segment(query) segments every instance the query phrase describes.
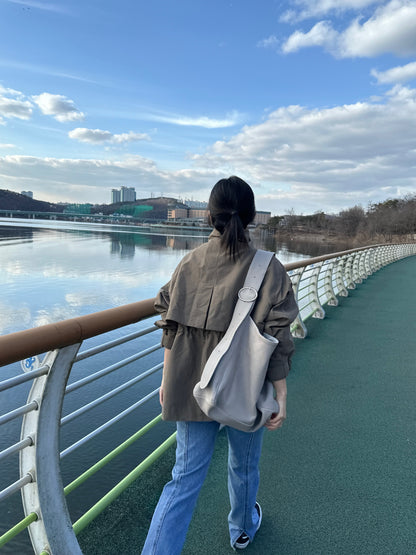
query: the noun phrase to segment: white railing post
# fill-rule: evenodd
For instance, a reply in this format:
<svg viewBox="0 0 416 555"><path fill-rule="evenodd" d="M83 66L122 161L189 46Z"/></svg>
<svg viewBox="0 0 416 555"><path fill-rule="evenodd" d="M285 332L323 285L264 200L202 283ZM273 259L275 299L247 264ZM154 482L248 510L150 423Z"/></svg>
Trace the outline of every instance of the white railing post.
<svg viewBox="0 0 416 555"><path fill-rule="evenodd" d="M346 255L346 257L343 269L344 269L344 275L343 275L346 286L346 288L351 290L356 288L356 285L353 278L353 270L354 254L349 254L351 255Z"/></svg>
<svg viewBox="0 0 416 555"><path fill-rule="evenodd" d="M309 288L309 298L311 299L312 313L312 317L316 318L321 319L325 318L325 312L320 302L318 290L318 284L320 271L324 262L320 262L313 265L312 273L310 277Z"/></svg>
<svg viewBox="0 0 416 555"><path fill-rule="evenodd" d="M359 265L360 259L360 253L358 252L359 253L355 253L351 256L353 257L352 264L352 279L354 283L355 284L359 284L363 282L362 278L360 274L360 263Z"/></svg>
<svg viewBox="0 0 416 555"><path fill-rule="evenodd" d="M359 274L361 279L364 280L368 277L369 274L368 274L365 262L366 262L366 258L367 250L363 250L358 253L358 268Z"/></svg>
<svg viewBox="0 0 416 555"><path fill-rule="evenodd" d="M21 437L31 436L35 444L20 452L20 472L22 477L29 473L34 481L22 488L22 501L26 516L35 511L39 519L29 526L29 534L36 554L45 550L55 555L83 555L73 531L64 495L59 460L59 435L61 412L66 383L75 357L81 344L80 343L47 353L43 363L50 367L48 375L35 379L29 394L28 402L35 400L39 405L39 409L27 414L23 419Z"/></svg>
<svg viewBox="0 0 416 555"><path fill-rule="evenodd" d="M334 276L334 267L337 267L337 259L331 259L325 263L326 268L324 280L324 292L326 297L326 301L329 306L338 306L338 301L337 297L333 288Z"/></svg>
<svg viewBox="0 0 416 555"><path fill-rule="evenodd" d="M335 277L335 281L338 292L338 296L347 297L348 295L348 291L345 284L344 277L346 260L345 256L337 259L336 264Z"/></svg>
<svg viewBox="0 0 416 555"><path fill-rule="evenodd" d="M296 318L292 324L291 329L292 335L297 338L305 338L307 335L307 329L301 317L301 312L300 309ZM292 284L295 299L299 307L299 286L305 267L304 267L289 273Z"/></svg>

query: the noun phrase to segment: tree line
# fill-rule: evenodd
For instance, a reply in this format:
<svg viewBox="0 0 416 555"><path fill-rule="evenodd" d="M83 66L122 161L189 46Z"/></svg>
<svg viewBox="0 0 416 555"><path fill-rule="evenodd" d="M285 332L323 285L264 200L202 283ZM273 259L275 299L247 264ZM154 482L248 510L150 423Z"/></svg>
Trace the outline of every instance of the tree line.
<svg viewBox="0 0 416 555"><path fill-rule="evenodd" d="M296 215L293 209L285 216L273 216L266 226L271 230L290 233L316 233L341 236L358 239L380 238L385 241L389 241L398 236L408 236L416 234L416 195L409 195L401 199L391 199L378 203L369 203L367 210L358 205L342 211L335 215L330 215L320 211L310 215Z"/></svg>

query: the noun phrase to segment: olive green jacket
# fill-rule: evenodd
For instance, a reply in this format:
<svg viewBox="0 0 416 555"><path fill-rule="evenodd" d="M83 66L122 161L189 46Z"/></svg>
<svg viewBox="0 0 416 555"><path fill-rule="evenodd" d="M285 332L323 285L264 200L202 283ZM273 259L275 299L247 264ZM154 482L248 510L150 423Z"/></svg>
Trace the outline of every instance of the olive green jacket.
<svg viewBox="0 0 416 555"><path fill-rule="evenodd" d="M237 299L239 289L243 287L245 278L256 250L249 244L242 243L238 258L234 261L220 244L220 233L214 229L206 243L187 254L179 264L168 283L162 287L157 296L155 306L162 319L155 324L163 329L162 346L171 349L169 367L164 369L164 395L163 418L171 420L209 420L200 410L192 395L193 388L199 380L204 366L212 351L221 339L230 323ZM267 377L272 380L284 379L290 370L290 360L295 348L290 331L290 324L298 313L290 279L281 263L274 257L268 268L251 315L259 329L277 338L279 342L271 358Z"/></svg>

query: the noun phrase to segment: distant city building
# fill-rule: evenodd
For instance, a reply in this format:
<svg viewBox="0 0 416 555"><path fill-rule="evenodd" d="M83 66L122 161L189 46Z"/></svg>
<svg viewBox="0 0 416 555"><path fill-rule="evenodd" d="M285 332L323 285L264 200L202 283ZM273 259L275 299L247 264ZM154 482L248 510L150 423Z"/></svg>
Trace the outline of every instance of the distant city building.
<svg viewBox="0 0 416 555"><path fill-rule="evenodd" d="M207 208L189 208L188 213L188 218L196 220L206 220L208 212Z"/></svg>
<svg viewBox="0 0 416 555"><path fill-rule="evenodd" d="M258 211L257 210L255 219L253 223L255 224L253 225L266 224L267 224L271 217L271 212L262 211Z"/></svg>
<svg viewBox="0 0 416 555"><path fill-rule="evenodd" d="M111 202L112 204L119 203L121 200L121 191L117 189L112 189L111 194Z"/></svg>
<svg viewBox="0 0 416 555"><path fill-rule="evenodd" d="M122 186L121 189L121 202L134 202L136 199L136 192L134 187L128 187Z"/></svg>
<svg viewBox="0 0 416 555"><path fill-rule="evenodd" d="M33 199L33 192L31 191L21 191L21 194L32 199Z"/></svg>
<svg viewBox="0 0 416 555"><path fill-rule="evenodd" d="M168 220L178 220L187 219L188 217L188 208L186 207L181 207L176 206L168 208L168 212L167 214Z"/></svg>
<svg viewBox="0 0 416 555"><path fill-rule="evenodd" d="M136 192L134 187L128 187L122 186L121 189L111 189L111 203L113 204L123 202L132 202L136 201Z"/></svg>

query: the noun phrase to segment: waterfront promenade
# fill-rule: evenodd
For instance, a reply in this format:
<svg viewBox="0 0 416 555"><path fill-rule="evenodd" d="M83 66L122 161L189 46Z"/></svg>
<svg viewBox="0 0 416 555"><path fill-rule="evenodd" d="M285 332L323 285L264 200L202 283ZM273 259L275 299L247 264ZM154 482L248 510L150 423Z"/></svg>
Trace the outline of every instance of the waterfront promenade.
<svg viewBox="0 0 416 555"><path fill-rule="evenodd" d="M368 278L339 303L339 307L326 307L327 317L323 320L308 320L308 338L296 341L297 350L289 379L288 418L282 430L272 433L266 431L261 466L262 480L258 498L263 508L263 523L254 541L244 553L268 555L331 554L414 554L416 550L416 351L415 331L416 297L415 291L416 255L389 265ZM85 555L122 553L126 555L140 553L153 509L164 482L168 480L174 452L169 451L78 537ZM215 455L192 522L183 555L204 555L232 553L228 540L226 521L229 508L226 487L226 439L220 434Z"/></svg>

